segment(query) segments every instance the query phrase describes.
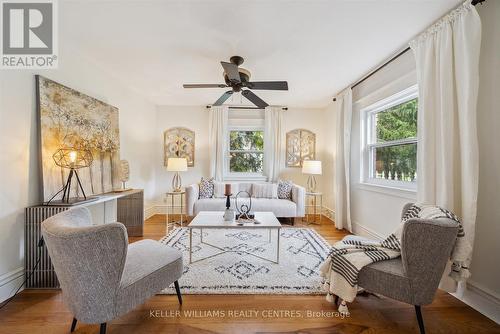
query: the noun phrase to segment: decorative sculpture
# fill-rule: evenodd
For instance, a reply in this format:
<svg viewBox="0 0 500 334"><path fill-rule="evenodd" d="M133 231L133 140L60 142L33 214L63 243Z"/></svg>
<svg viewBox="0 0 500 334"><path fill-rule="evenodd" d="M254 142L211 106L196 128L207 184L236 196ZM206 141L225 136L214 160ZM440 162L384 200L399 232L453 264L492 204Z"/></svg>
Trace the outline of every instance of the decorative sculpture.
<svg viewBox="0 0 500 334"><path fill-rule="evenodd" d="M131 189L126 187L126 182L128 182L130 178L130 169L129 162L126 160L121 160L120 163L120 180L122 183L122 188L114 191L125 191Z"/></svg>

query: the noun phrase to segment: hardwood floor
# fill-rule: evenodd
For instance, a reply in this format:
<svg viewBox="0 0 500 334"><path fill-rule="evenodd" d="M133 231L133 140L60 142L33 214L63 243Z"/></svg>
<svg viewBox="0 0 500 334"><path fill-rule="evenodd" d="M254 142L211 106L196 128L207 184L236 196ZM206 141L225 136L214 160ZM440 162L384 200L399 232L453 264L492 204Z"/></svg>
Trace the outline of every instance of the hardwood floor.
<svg viewBox="0 0 500 334"><path fill-rule="evenodd" d="M343 333L347 334L364 333L418 333L418 329L413 306L374 296L359 297L349 306L351 313L350 318L335 317L335 308L321 296L265 295L184 295L184 304L180 308L175 295L157 295L133 311L109 323L107 333L176 333L180 334L247 333L279 333L312 334ZM0 311L0 334L27 333L69 333L72 315L64 304L59 290L25 290L8 305ZM422 308L427 333L500 333L500 326L448 294L439 290L433 303ZM156 215L145 223L144 238L159 239L165 235L164 216ZM331 243L342 238L346 233L335 229L331 222L324 217L320 225L310 225ZM78 323L75 333L82 334L98 333L98 326ZM131 243L141 238L130 238ZM299 222L295 226L305 226Z"/></svg>

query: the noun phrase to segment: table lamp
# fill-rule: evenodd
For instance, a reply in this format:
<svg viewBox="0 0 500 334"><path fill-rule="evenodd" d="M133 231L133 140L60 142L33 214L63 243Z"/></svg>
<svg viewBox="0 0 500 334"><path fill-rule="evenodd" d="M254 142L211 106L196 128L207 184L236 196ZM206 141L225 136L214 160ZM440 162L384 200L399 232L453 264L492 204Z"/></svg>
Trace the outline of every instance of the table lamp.
<svg viewBox="0 0 500 334"><path fill-rule="evenodd" d="M167 163L167 171L170 171L175 172L174 176L172 180L172 187L174 192L181 192L182 182L179 172L183 172L187 171L187 159L185 158L168 158Z"/></svg>
<svg viewBox="0 0 500 334"><path fill-rule="evenodd" d="M310 192L315 192L317 183L314 175L321 175L322 173L322 166L321 161L315 160L305 160L303 161L302 172L303 174L307 174L309 175L307 183L307 191Z"/></svg>
<svg viewBox="0 0 500 334"><path fill-rule="evenodd" d="M93 158L91 152L87 150L77 149L69 147L71 148L62 148L56 151L53 156L53 159L56 165L62 168L70 169L70 171L66 182L63 188L63 192L62 203L69 203L72 179L75 175L77 182L78 186L82 193L85 200L87 199L86 195L77 172L77 169L88 167L92 164Z"/></svg>

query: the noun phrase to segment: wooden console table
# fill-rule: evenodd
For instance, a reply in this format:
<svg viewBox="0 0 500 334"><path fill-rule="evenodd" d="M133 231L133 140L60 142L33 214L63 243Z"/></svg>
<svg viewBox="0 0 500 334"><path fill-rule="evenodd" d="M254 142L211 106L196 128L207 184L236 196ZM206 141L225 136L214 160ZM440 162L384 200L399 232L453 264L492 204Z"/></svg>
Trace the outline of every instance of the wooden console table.
<svg viewBox="0 0 500 334"><path fill-rule="evenodd" d="M39 256L40 256L40 262L36 270L26 284L26 288L58 288L59 284L45 245L38 248L38 243L41 237L41 223L46 219L56 214L73 208L82 207L88 207L91 211L93 216L97 215L103 220L97 221L94 218L94 224L101 224L109 222L117 221L125 225L129 236L143 236L144 214L144 193L142 189L133 189L121 192L115 192L98 195L96 200L70 206L50 205L40 205L29 207L25 209L25 273L28 275L34 267ZM101 210L95 209L102 206ZM112 207L111 213L108 207Z"/></svg>

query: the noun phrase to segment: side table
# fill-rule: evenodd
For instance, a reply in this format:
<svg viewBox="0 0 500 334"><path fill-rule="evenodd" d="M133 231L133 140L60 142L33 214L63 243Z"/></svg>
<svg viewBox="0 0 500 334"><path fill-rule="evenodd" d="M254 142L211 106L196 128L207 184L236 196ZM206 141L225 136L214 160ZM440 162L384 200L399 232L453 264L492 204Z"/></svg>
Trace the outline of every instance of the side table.
<svg viewBox="0 0 500 334"><path fill-rule="evenodd" d="M321 222L321 215L323 204L323 194L320 192L306 192L306 204L305 206L306 210L305 217L305 221L309 224L314 224L319 225ZM312 208L312 213L308 209ZM318 203L318 198L319 200L319 206ZM312 220L310 219L312 215Z"/></svg>
<svg viewBox="0 0 500 334"><path fill-rule="evenodd" d="M171 225L178 225L183 226L184 216L184 208L185 190L174 192L176 191L170 191L165 194L165 201L167 205L166 210L166 232L168 236ZM180 214L180 220L173 219L173 215L176 214L175 198L177 197L180 199L180 210L178 214Z"/></svg>

